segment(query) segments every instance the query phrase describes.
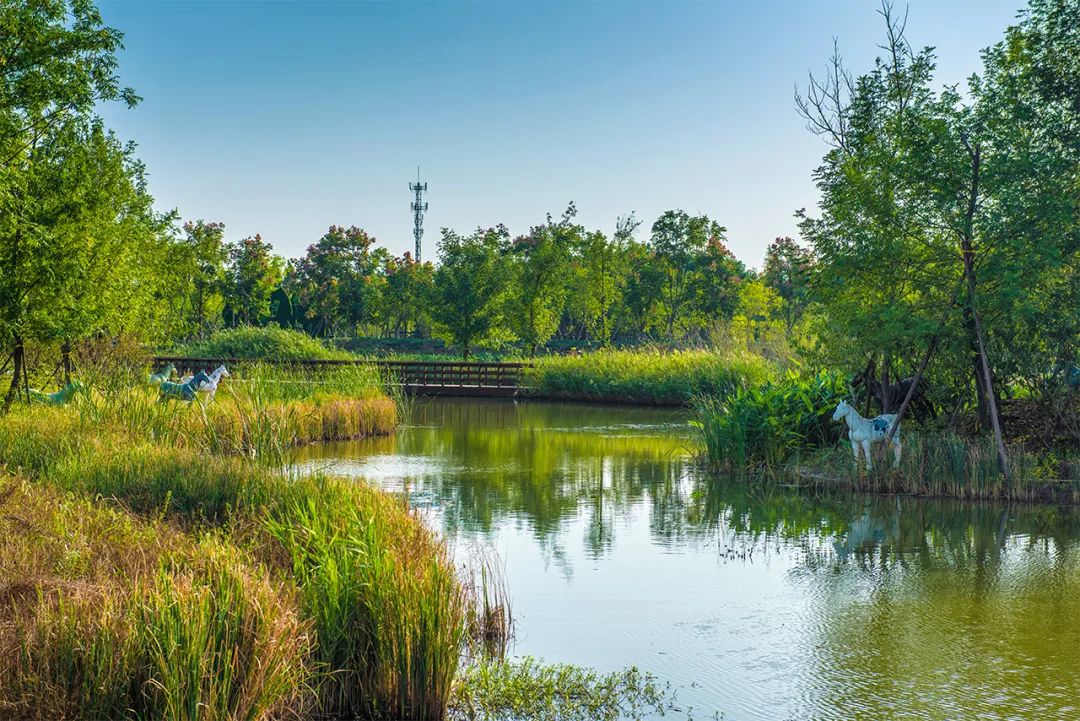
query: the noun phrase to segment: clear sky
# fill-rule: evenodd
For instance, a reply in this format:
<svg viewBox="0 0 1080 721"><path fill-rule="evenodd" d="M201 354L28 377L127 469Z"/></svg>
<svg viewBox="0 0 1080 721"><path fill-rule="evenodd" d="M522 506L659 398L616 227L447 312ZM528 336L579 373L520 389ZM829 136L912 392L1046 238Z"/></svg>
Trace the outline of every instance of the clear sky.
<svg viewBox="0 0 1080 721"><path fill-rule="evenodd" d="M741 260L759 267L767 243L777 235L796 235L793 211L816 203L811 174L826 148L805 129L791 98L809 71L824 68L835 35L850 68L857 73L870 67L883 31L875 0L593 1L293 2L101 0L105 21L126 33L120 75L145 99L136 109L108 108L105 118L124 139L137 141L159 208L178 208L183 218L224 221L229 240L259 232L287 257L297 257L331 225L360 225L396 254L412 247L409 183L419 165L429 188L424 257L433 259L440 226L464 231L503 222L517 235L575 200L584 225L612 232L616 217L634 211L647 225L669 207L707 214L728 228L729 246ZM911 0L908 35L914 45L938 47L940 82L957 83L979 68L979 50L999 40L1024 0Z"/></svg>

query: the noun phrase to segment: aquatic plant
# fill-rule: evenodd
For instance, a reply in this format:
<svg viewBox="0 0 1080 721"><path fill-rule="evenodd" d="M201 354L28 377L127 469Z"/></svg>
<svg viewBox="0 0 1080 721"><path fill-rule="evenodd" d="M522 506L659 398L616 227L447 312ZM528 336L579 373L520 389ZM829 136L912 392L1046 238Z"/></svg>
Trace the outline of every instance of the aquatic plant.
<svg viewBox="0 0 1080 721"><path fill-rule="evenodd" d="M822 372L804 377L790 370L783 378L756 386L736 388L726 395L703 395L694 399L692 424L707 461L712 465L736 471L752 470L769 472L779 470L785 462L801 451L835 442L839 437L841 428L830 420L837 403L847 395L847 379L842 375Z"/></svg>
<svg viewBox="0 0 1080 721"><path fill-rule="evenodd" d="M527 719L531 721L615 721L619 719L640 719L646 716L660 716L673 709L673 694L670 688L651 675L632 668L605 674L567 664L546 664L532 656L513 661L481 661L464 670L448 714L455 721L514 721Z"/></svg>

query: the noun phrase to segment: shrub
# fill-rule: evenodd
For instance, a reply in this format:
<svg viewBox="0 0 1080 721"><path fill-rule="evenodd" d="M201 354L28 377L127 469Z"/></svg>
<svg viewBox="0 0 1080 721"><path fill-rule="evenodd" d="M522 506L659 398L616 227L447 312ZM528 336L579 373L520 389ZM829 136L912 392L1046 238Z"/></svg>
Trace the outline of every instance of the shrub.
<svg viewBox="0 0 1080 721"><path fill-rule="evenodd" d="M177 355L192 357L221 358L232 358L260 360L346 359L356 357L351 354L340 350L332 350L316 339L301 331L272 326L246 326L216 331L204 340L194 341L179 346L172 351Z"/></svg>
<svg viewBox="0 0 1080 721"><path fill-rule="evenodd" d="M839 438L840 426L831 421L831 415L839 401L846 396L848 389L847 377L825 372L803 378L790 371L783 379L754 387L738 388L726 396L703 396L696 399L693 406L694 419L690 422L696 431L708 461L712 464L734 470L754 469L777 470L800 451L834 442Z"/></svg>

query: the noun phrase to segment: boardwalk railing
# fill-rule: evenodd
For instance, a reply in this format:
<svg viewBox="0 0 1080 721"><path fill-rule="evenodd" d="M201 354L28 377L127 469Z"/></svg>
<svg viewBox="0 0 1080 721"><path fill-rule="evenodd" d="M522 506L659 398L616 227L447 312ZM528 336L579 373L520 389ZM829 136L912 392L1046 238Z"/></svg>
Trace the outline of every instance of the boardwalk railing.
<svg viewBox="0 0 1080 721"><path fill-rule="evenodd" d="M160 356L152 359L156 370L173 363L181 373L198 369L211 369L219 365L238 365L257 362L296 368L314 369L355 365L375 366L384 371L392 382L399 384L406 392L424 395L514 396L521 390L523 371L531 364L508 362L481 362L358 360L266 360L254 361L250 359Z"/></svg>

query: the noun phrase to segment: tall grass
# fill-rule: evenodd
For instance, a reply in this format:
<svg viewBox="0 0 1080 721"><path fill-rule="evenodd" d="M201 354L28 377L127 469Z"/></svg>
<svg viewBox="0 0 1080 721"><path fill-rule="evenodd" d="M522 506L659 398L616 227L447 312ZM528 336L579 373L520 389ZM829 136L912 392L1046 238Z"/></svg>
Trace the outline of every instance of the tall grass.
<svg viewBox="0 0 1080 721"><path fill-rule="evenodd" d="M287 462L295 446L318 441L349 439L392 432L397 422L397 403L383 392L378 370L366 366L333 368L314 376L307 371L276 368L255 364L223 381L212 403L199 398L189 404L178 402L161 403L155 390L136 383L121 391L93 392L73 403L83 429L91 433L122 432L131 436L173 446L199 448L214 454L239 455L261 459L274 466ZM66 427L71 428L70 414L58 416Z"/></svg>
<svg viewBox="0 0 1080 721"><path fill-rule="evenodd" d="M10 479L2 495L5 505L0 521L0 714L6 718L169 719L220 719L258 721L300 711L310 677L307 630L296 609L293 593L268 577L239 550L215 538L197 542L157 522L140 522L127 514Z"/></svg>
<svg viewBox="0 0 1080 721"><path fill-rule="evenodd" d="M724 397L706 396L694 399L692 424L705 460L713 467L759 479L778 479L813 485L837 486L882 492L897 492L950 497L1080 501L1080 465L1075 457L1057 458L1015 447L1009 450L1010 478L1007 482L1000 472L995 444L990 437L967 438L951 433L921 433L907 426L900 431L903 448L900 467L893 469L892 451L877 446L874 470L857 469L849 442L843 439L844 425L830 419L835 407L847 394L846 378L825 372L807 378L789 372L784 378L752 388L741 388Z"/></svg>
<svg viewBox="0 0 1080 721"><path fill-rule="evenodd" d="M823 372L805 378L789 371L783 378L752 387L740 387L725 395L707 395L696 398L693 404L694 417L691 423L710 464L732 471L753 471L776 472L795 455L807 449L829 444L839 439L840 426L831 421L831 414L848 389L846 377Z"/></svg>
<svg viewBox="0 0 1080 721"><path fill-rule="evenodd" d="M284 549L300 586L305 612L313 619L318 640L316 662L333 671L320 677L319 696L322 711L338 717L441 719L447 705L468 629L468 601L444 546L426 528L402 512L394 500L371 489L312 480L302 493L290 493L268 520L268 528Z"/></svg>
<svg viewBox="0 0 1080 721"><path fill-rule="evenodd" d="M911 433L902 434L903 449L900 466L894 469L892 452L878 447L875 453L875 466L872 470L856 469L849 445L845 442L824 451L808 454L790 463L782 474L788 479L815 485L841 486L879 492L895 492L941 497L1037 501L1080 502L1080 465L1075 457L1048 466L1045 456L1017 447L1009 448L1009 481L1000 473L996 445L991 437L966 438L952 433Z"/></svg>
<svg viewBox="0 0 1080 721"><path fill-rule="evenodd" d="M348 480L311 477L291 478L265 467L191 448L169 446L118 434L106 440L87 439L53 453L56 444L35 444L21 451L40 481L80 495L107 499L146 518L175 520L188 529L215 527L226 530L232 542L250 550L293 590L300 619L312 629L307 664L317 671L311 680L319 713L341 718L442 718L478 615L470 586L464 585L444 544L396 498ZM220 576L211 594L197 579L170 571L169 581L161 575L141 593L160 623L143 616L137 622L197 649L199 639L209 639L216 624L221 634L237 624L230 607L218 608L217 600L235 598L236 578ZM202 704L222 704L214 689L193 690L180 675L203 661L158 655L157 663L185 663L183 667L161 666L165 678L162 702L168 708L187 708L194 697ZM87 607L80 614L100 615L98 646L123 640L111 632L115 614ZM56 414L29 408L19 414L21 430L33 432L33 421L48 424ZM0 433L0 454L20 439ZM115 647L118 658L128 653L122 645ZM184 596L183 607L173 602L179 593Z"/></svg>
<svg viewBox="0 0 1080 721"><path fill-rule="evenodd" d="M708 351L666 351L603 351L574 356L549 356L540 358L526 371L524 379L529 395L542 397L674 405L688 404L695 397L707 395L723 397L740 387L758 385L774 375L772 366L762 358L747 354L721 354Z"/></svg>

